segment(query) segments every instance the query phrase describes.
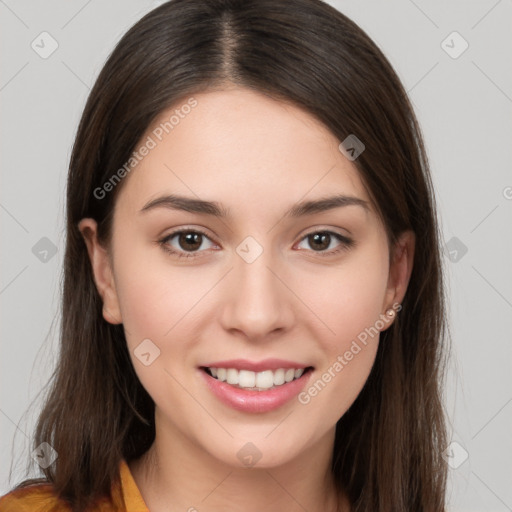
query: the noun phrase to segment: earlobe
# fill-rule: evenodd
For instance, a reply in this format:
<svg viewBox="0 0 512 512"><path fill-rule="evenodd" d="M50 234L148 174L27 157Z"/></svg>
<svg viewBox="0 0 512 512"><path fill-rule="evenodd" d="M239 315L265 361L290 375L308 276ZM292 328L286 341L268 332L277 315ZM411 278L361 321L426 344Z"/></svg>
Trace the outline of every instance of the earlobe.
<svg viewBox="0 0 512 512"><path fill-rule="evenodd" d="M400 309L396 309L396 305L400 305L405 295L411 277L414 259L415 241L415 235L413 231L407 230L400 235L394 249L390 263L389 272L388 285L383 306L383 311L387 313L388 311L393 310L392 319L396 318L396 313Z"/></svg>
<svg viewBox="0 0 512 512"><path fill-rule="evenodd" d="M97 232L97 224L95 220L90 218L84 218L77 224L86 244L95 284L103 302L103 316L106 321L112 324L121 324L122 320L116 288L108 251L101 244L98 239Z"/></svg>

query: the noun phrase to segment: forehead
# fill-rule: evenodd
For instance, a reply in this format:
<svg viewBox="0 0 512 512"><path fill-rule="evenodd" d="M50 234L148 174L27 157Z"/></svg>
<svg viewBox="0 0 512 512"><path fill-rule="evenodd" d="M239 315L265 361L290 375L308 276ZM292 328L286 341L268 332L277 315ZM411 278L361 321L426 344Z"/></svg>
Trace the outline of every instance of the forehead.
<svg viewBox="0 0 512 512"><path fill-rule="evenodd" d="M293 202L334 193L356 196L370 201L357 169L338 149L339 141L325 126L305 111L288 103L281 102L257 92L241 88L231 88L226 90L210 91L184 98L158 116L140 140L137 149L146 146L150 148L129 174L121 196L140 207L150 199L164 193L176 192L208 199L214 199L226 204L232 203L238 209L249 206L270 208L274 205Z"/></svg>

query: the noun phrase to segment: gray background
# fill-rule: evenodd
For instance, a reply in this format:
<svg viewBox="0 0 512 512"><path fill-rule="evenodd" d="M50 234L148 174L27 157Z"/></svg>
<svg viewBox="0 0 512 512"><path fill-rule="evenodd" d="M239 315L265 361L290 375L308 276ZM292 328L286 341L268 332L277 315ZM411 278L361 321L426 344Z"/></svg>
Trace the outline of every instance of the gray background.
<svg viewBox="0 0 512 512"><path fill-rule="evenodd" d="M446 250L445 256L453 349L446 391L446 403L450 418L452 444L445 454L451 464L449 501L451 511L512 511L512 393L511 378L512 248L511 211L512 207L511 140L512 76L511 72L511 0L461 1L361 0L329 2L365 29L391 61L409 93L422 126L431 163ZM0 297L2 320L0 410L0 495L19 481L31 452L30 439L40 405L40 392L50 375L57 356L59 289L64 237L64 191L71 146L86 97L104 61L125 30L160 1L51 1L0 0L2 49L0 82L2 159L2 183L0 199L1 257ZM59 46L47 59L39 54L52 48L50 36L39 36L47 31Z"/></svg>

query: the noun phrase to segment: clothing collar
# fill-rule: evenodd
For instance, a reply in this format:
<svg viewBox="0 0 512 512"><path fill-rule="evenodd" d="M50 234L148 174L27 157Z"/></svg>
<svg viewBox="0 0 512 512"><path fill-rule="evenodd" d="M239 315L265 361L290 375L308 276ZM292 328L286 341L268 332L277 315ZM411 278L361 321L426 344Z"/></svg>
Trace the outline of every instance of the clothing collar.
<svg viewBox="0 0 512 512"><path fill-rule="evenodd" d="M122 495L126 512L150 512L144 501L136 484L127 462L123 459L120 464L120 472Z"/></svg>

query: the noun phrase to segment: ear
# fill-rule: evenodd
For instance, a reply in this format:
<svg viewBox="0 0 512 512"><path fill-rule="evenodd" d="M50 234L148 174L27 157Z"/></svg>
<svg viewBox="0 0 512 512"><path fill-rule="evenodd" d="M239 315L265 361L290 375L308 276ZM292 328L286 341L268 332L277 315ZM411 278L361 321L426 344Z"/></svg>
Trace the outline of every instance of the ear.
<svg viewBox="0 0 512 512"><path fill-rule="evenodd" d="M86 244L96 286L103 301L103 316L106 321L112 324L121 324L122 320L116 288L108 250L102 246L98 240L97 231L97 224L95 220L91 218L84 218L79 222L78 227L84 239Z"/></svg>
<svg viewBox="0 0 512 512"><path fill-rule="evenodd" d="M392 309L395 313L392 320L396 317L397 307L402 301L406 293L413 267L415 244L415 235L413 231L408 230L401 233L392 251L389 272L388 282L383 307L383 314L386 315L387 310Z"/></svg>

